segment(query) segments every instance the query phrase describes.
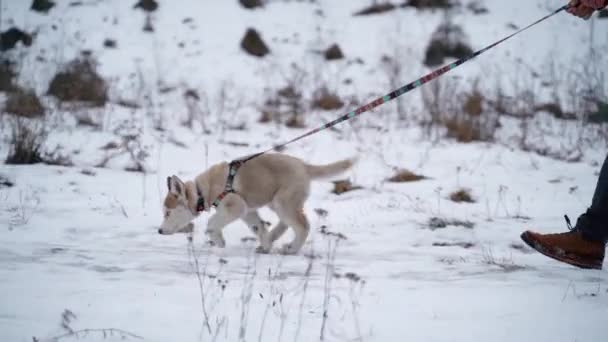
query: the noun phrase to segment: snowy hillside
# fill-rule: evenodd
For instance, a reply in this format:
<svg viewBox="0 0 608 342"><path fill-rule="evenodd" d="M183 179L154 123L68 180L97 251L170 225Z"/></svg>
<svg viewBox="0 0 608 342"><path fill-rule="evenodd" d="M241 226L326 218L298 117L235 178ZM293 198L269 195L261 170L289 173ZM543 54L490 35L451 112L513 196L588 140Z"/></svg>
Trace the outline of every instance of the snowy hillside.
<svg viewBox="0 0 608 342"><path fill-rule="evenodd" d="M318 164L358 155L359 163L341 178L361 188L335 195L332 180L314 182L305 210L312 224L310 237L299 255L255 254L256 240L243 222L225 228L226 249L208 246L204 232L209 213L196 220L193 234L158 235L167 175L189 180L213 164L264 150L325 123L434 69L427 49L439 25L452 28L448 37L476 51L564 5L557 1L464 1L450 10L399 6L374 15L352 15L375 2L367 0L266 1L262 8L246 9L236 0L162 0L151 13L135 7L136 0L58 0L46 13L30 10L31 1L5 0L0 2L0 32L15 28L32 36L1 52L0 87L0 224L0 341L144 340L149 341L606 341L608 334L608 272L578 270L546 258L524 246L518 236L526 228L548 233L565 231L564 213L574 219L589 206L601 164L608 151L608 124L602 122L608 106L608 19L595 17L585 22L563 12L418 90L362 116L289 146L282 152ZM40 143L39 164L5 163L14 152L15 132L31 132ZM262 58L250 55L240 45L249 27L258 33L268 51ZM89 88L68 82L62 86L56 76L77 69L98 87ZM409 182L393 182L388 179L406 169L425 178ZM336 43L345 58L330 59L324 55ZM264 220L277 224L277 217L268 209L261 211ZM71 102L60 96L92 100Z"/></svg>

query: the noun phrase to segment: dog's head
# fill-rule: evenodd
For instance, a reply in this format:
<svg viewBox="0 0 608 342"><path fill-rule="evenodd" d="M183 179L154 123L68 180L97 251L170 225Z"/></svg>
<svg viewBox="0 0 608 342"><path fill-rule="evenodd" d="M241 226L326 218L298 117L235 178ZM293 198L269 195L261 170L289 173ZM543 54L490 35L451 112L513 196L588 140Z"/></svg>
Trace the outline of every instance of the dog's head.
<svg viewBox="0 0 608 342"><path fill-rule="evenodd" d="M189 203L192 199L192 195L186 187L186 184L180 180L177 176L174 175L167 178L167 182L168 192L164 200L163 211L164 218L160 228L158 229L159 234L172 234L184 227L198 215L193 212Z"/></svg>

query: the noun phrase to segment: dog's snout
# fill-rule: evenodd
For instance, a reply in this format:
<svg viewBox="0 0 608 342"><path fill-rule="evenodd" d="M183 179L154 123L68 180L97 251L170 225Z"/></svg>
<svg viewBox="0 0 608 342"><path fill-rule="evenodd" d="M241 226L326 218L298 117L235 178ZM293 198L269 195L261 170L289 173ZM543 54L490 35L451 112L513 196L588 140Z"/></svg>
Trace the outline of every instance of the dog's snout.
<svg viewBox="0 0 608 342"><path fill-rule="evenodd" d="M163 234L163 232L162 228L159 228L158 231L159 234Z"/></svg>

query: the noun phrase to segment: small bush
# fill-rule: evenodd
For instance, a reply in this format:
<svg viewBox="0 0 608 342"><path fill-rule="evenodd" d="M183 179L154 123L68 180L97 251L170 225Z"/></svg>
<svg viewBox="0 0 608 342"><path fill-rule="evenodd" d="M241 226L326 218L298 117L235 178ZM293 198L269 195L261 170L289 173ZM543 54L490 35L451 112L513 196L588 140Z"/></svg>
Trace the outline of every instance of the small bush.
<svg viewBox="0 0 608 342"><path fill-rule="evenodd" d="M108 100L107 91L107 86L105 80L98 75L93 61L88 57L84 57L73 61L68 64L64 71L57 73L52 79L47 93L65 102L79 101L88 103L95 106L104 106Z"/></svg>
<svg viewBox="0 0 608 342"><path fill-rule="evenodd" d="M249 28L246 32L241 42L241 47L249 54L258 57L263 57L269 53L271 53L269 49L262 39L259 33L255 29Z"/></svg>
<svg viewBox="0 0 608 342"><path fill-rule="evenodd" d="M388 2L385 3L373 4L353 14L356 16L370 15L375 14L379 14L394 10L397 7L393 4Z"/></svg>
<svg viewBox="0 0 608 342"><path fill-rule="evenodd" d="M498 116L494 113L486 112L484 104L486 101L484 96L476 89L475 84L472 91L463 93L457 90L460 85L450 79L438 79L422 90L423 98L423 103L430 116L429 127L436 126L443 126L446 130L447 137L453 138L460 142L466 143L476 141L493 141L497 129L499 125Z"/></svg>
<svg viewBox="0 0 608 342"><path fill-rule="evenodd" d="M12 123L12 133L10 142L9 153L6 159L6 164L32 164L39 163L43 161L41 154L42 145L46 137L45 133L40 122L37 122L32 120L17 118Z"/></svg>
<svg viewBox="0 0 608 342"><path fill-rule="evenodd" d="M326 87L322 87L316 91L313 95L313 108L325 110L336 110L342 108L344 104L338 95L329 91Z"/></svg>
<svg viewBox="0 0 608 342"><path fill-rule="evenodd" d="M390 182L400 183L405 182L413 182L422 180L427 179L427 177L420 175L414 173L406 169L401 169L403 170L399 170L396 174L386 180Z"/></svg>
<svg viewBox="0 0 608 342"><path fill-rule="evenodd" d="M470 192L470 190L466 189L461 189L451 193L449 197L451 201L458 203L464 203L462 202L469 203L475 203L475 201Z"/></svg>
<svg viewBox="0 0 608 342"><path fill-rule="evenodd" d="M34 91L18 88L13 92L9 93L5 106L5 111L8 113L23 117L29 118L42 117L45 113L45 109L42 105L38 97Z"/></svg>
<svg viewBox="0 0 608 342"><path fill-rule="evenodd" d="M467 94L463 105L463 109L464 113L468 114L469 116L476 117L480 116L483 112L483 104L484 98L479 91L475 90L471 94Z"/></svg>
<svg viewBox="0 0 608 342"><path fill-rule="evenodd" d="M332 193L339 195L343 193L360 189L362 189L362 187L357 185L353 185L351 181L349 180L339 180L333 182L334 186Z"/></svg>

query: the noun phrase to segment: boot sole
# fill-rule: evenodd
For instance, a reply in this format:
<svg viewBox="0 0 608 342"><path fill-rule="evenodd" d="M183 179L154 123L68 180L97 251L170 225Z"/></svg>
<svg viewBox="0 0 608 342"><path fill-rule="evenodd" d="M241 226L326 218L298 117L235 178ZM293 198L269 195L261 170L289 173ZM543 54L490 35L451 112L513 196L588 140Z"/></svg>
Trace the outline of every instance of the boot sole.
<svg viewBox="0 0 608 342"><path fill-rule="evenodd" d="M585 261L578 258L573 258L568 256L567 254L561 255L556 254L546 250L542 245L535 240L530 237L525 231L520 237L526 244L540 253L555 260L566 263L570 265L584 269L592 269L601 270L602 268L603 260L598 263L597 261Z"/></svg>

